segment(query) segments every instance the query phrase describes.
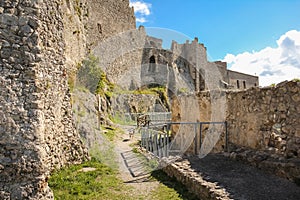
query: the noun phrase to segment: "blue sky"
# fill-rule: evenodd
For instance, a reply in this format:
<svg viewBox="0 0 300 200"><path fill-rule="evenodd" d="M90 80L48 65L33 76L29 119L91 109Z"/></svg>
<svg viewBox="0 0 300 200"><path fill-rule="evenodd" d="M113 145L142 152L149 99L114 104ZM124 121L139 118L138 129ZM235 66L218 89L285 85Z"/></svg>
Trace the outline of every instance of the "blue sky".
<svg viewBox="0 0 300 200"><path fill-rule="evenodd" d="M198 37L200 42L206 46L208 56L211 61L218 60L227 61L230 68L241 72L259 75L262 85L283 81L284 79L300 78L300 0L188 0L184 1L176 0L131 0L131 5L135 7L135 12L137 20L137 26L142 25L146 27L157 27L176 31L190 38ZM153 35L150 28L148 32ZM276 59L274 55L279 56Z"/></svg>

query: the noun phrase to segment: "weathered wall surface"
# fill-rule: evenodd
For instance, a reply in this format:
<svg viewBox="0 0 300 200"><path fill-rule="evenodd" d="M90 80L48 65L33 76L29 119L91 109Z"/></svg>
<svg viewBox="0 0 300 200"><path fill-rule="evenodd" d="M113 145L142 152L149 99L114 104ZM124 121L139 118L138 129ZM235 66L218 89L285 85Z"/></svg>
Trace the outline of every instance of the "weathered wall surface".
<svg viewBox="0 0 300 200"><path fill-rule="evenodd" d="M111 107L114 112L114 114L118 114L123 115L126 113L136 113L157 112L168 112L168 110L160 98L158 94L119 94L121 95L113 96L111 99Z"/></svg>
<svg viewBox="0 0 300 200"><path fill-rule="evenodd" d="M94 47L98 45L99 41L103 41L104 39L112 37L120 33L130 30L135 29L136 27L134 12L133 8L129 7L129 0L87 0L87 11L86 15L88 18L86 22L85 21L85 25L87 32L87 44L89 49L93 50Z"/></svg>
<svg viewBox="0 0 300 200"><path fill-rule="evenodd" d="M222 110L217 104L212 104L212 98L215 103L215 96L207 92L202 92L197 94L198 107L194 107L199 110L198 116L194 116L194 121L218 121L223 120L228 122L228 127L230 150L235 151L238 147L237 151L246 155L245 159L240 156L242 160L247 160L248 155L250 163L265 168L274 168L268 171L276 171L277 174L295 180L295 177L299 176L300 167L296 164L300 157L300 110L299 106L300 98L300 82L292 81L279 84L275 87L263 88L253 88L243 91L224 91L220 93L226 97L224 103L226 114L223 119L218 119L218 115L212 118L213 109ZM178 102L182 104L191 102L191 96L182 96L173 102L172 115L173 113L173 120L179 121L184 118L184 113L180 109ZM214 150L219 152L224 150L225 138L223 132ZM239 149L241 147L251 149L248 153ZM193 142L187 153L193 153ZM265 160L269 160L263 165L257 164ZM204 137L206 131L204 126ZM260 152L255 155L255 151Z"/></svg>
<svg viewBox="0 0 300 200"><path fill-rule="evenodd" d="M230 141L240 146L246 146L255 149L270 150L283 155L286 157L296 157L300 158L300 110L299 106L300 98L300 82L291 81L286 83L280 84L275 87L258 89L257 87L243 92L229 92L227 95L228 110L227 115L227 120L229 124Z"/></svg>
<svg viewBox="0 0 300 200"><path fill-rule="evenodd" d="M1 55L0 66L0 141L1 145L0 152L0 199L50 199L54 197L47 185L47 180L51 170L66 165L80 162L87 159L87 153L73 125L69 90L67 81L68 71L65 54L66 44L64 40L64 20L62 15L63 1L0 1L0 41Z"/></svg>
<svg viewBox="0 0 300 200"><path fill-rule="evenodd" d="M230 142L240 146L244 146L255 149L264 150L272 150L287 157L300 157L299 147L300 127L299 115L300 111L298 104L300 100L300 83L295 81L291 81L289 82L280 84L276 87L262 88L253 88L243 91L227 91L222 92L226 97L224 104L226 112L226 116L223 120L228 121L228 129ZM215 109L215 106L222 106L221 104L212 105L211 100L215 97L208 92L202 92L197 94L199 114L195 119L201 121L219 121L212 117L212 109ZM174 100L173 113L173 119L179 121L183 114L178 105L179 100L182 104L186 101L191 101L191 96L181 96L177 102Z"/></svg>

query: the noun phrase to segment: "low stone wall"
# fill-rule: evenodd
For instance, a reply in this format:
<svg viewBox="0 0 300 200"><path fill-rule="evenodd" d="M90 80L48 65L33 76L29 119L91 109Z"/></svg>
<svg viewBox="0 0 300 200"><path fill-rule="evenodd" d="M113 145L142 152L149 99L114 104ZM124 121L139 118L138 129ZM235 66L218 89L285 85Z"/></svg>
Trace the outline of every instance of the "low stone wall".
<svg viewBox="0 0 300 200"><path fill-rule="evenodd" d="M229 125L230 142L234 143L235 145L248 147L253 149L262 150L268 150L272 154L278 154L283 155L287 158L300 158L300 109L299 105L300 101L300 82L292 81L288 82L285 82L274 87L262 88L254 88L244 91L227 93L227 115L226 119Z"/></svg>
<svg viewBox="0 0 300 200"><path fill-rule="evenodd" d="M188 160L187 160L180 159L175 162L170 163L169 165L167 160L162 160L162 165L167 165L163 169L164 172L168 174L168 176L173 177L175 177L178 181L182 183L188 188L190 192L194 193L200 199L206 200L210 200L223 199L223 200L230 199L229 194L225 189L215 183L210 182L203 179L203 177L192 169Z"/></svg>
<svg viewBox="0 0 300 200"><path fill-rule="evenodd" d="M210 121L214 120L219 121L228 121L228 136L230 145L228 150L234 151L241 146L253 152L257 152L257 156L260 157L261 152L268 157L273 158L277 158L277 162L270 162L264 166L270 166L274 164L273 168L277 170L276 174L283 174L282 176L290 179L297 180L298 173L300 168L299 164L300 154L300 82L298 81L282 82L275 87L257 88L251 88L247 90L239 91L229 91L209 92L207 91L198 93L196 97L191 95L178 97L178 101L173 101L172 112L174 121L181 121L184 117L185 113L179 109L178 102L185 104L190 103L194 97L198 103L194 109L200 110L194 117L193 121ZM217 152L225 151L224 134L221 135L213 150ZM279 163L296 163L293 170L284 167ZM225 112L222 120L221 115L213 116L214 112L219 113L215 111ZM193 149L194 143L192 143L188 153L194 153ZM203 128L203 132L204 138L208 128ZM188 131L184 134L190 134Z"/></svg>

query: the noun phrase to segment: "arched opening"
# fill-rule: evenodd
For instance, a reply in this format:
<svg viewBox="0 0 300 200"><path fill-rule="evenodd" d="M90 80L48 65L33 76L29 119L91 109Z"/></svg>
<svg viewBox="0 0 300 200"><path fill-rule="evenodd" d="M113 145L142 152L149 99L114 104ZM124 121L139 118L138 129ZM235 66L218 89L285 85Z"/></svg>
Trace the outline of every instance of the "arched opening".
<svg viewBox="0 0 300 200"><path fill-rule="evenodd" d="M149 60L149 67L148 71L151 72L155 72L156 70L156 62L155 57L156 56L152 55Z"/></svg>

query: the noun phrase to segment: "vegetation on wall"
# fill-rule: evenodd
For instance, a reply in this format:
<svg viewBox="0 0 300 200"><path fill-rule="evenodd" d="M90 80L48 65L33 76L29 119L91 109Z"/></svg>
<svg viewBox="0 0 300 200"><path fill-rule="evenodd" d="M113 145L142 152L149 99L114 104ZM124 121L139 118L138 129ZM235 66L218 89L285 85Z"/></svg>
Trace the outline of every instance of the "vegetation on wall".
<svg viewBox="0 0 300 200"><path fill-rule="evenodd" d="M155 85L149 85L142 88L133 92L136 94L144 94L148 93L151 94L155 94L159 96L159 98L167 109L170 110L170 105L168 96L167 89L165 86Z"/></svg>
<svg viewBox="0 0 300 200"><path fill-rule="evenodd" d="M300 82L300 78L294 78L293 81L298 82Z"/></svg>
<svg viewBox="0 0 300 200"><path fill-rule="evenodd" d="M165 86L157 85L146 85L148 86L144 86L135 90L125 90L119 87L120 86L115 86L114 89L113 95L127 94L142 95L142 94L147 95L154 95L159 97L159 98L167 109L170 110L170 104L168 96L167 88Z"/></svg>
<svg viewBox="0 0 300 200"><path fill-rule="evenodd" d="M78 87L82 87L87 88L90 92L94 94L98 94L103 97L105 97L109 99L112 95L114 88L114 84L113 84L107 79L106 75L100 67L99 64L99 58L91 54L85 59L84 59L80 65L77 75L76 79L76 83Z"/></svg>

